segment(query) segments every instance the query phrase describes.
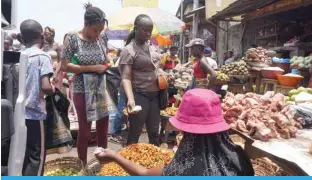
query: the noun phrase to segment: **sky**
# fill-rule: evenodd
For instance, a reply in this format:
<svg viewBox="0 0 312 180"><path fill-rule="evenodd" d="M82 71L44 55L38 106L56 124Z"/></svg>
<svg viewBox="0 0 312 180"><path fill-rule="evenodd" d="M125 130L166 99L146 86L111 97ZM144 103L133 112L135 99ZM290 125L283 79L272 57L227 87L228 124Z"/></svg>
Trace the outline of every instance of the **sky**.
<svg viewBox="0 0 312 180"><path fill-rule="evenodd" d="M80 30L83 26L83 17L84 11L83 4L87 2L91 2L95 6L99 7L105 12L107 17L119 11L121 7L121 0L52 0L17 0L17 23L18 27L23 20L29 19L33 19L38 21L44 27L48 26L53 27L56 31L56 35L55 40L62 43L65 33L75 30ZM168 12L171 14L175 15L181 1L182 0L159 0L159 8ZM111 44L116 47L121 47L122 45L121 41L110 41Z"/></svg>

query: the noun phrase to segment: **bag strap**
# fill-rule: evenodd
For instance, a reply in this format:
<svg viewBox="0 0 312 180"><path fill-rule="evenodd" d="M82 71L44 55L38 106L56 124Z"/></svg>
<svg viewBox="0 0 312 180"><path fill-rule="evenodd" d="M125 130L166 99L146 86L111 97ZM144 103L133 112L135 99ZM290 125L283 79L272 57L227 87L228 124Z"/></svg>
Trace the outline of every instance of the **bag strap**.
<svg viewBox="0 0 312 180"><path fill-rule="evenodd" d="M106 53L106 49L103 48L103 45L105 47L103 43L104 40L101 38L97 38L97 41L98 45L100 48L104 56L106 61L108 61L108 58Z"/></svg>

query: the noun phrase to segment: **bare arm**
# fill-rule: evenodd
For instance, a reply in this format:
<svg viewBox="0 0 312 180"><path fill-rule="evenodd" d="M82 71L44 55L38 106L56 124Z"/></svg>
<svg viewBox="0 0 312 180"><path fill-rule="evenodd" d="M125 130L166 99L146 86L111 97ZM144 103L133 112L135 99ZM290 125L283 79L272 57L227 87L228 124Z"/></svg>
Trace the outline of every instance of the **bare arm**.
<svg viewBox="0 0 312 180"><path fill-rule="evenodd" d="M110 162L114 161L115 162L131 175L136 176L160 176L162 175L163 167L154 168L150 169L146 169L146 168L135 163L126 159L119 154L112 150L108 149L97 148L95 151L95 155L97 159L101 162Z"/></svg>
<svg viewBox="0 0 312 180"><path fill-rule="evenodd" d="M130 65L120 65L121 70L122 74L121 73L122 83L123 87L125 92L128 99L128 106L135 106L135 104L133 92L131 80L132 74L132 66Z"/></svg>
<svg viewBox="0 0 312 180"><path fill-rule="evenodd" d="M41 77L41 85L42 83L41 90L42 90L44 94L49 95L53 95L54 91L52 87L49 79L49 75L45 75Z"/></svg>
<svg viewBox="0 0 312 180"><path fill-rule="evenodd" d="M117 154L115 158L115 162L119 165L131 175L134 176L161 176L162 174L162 167L148 169L135 163L124 158L121 155Z"/></svg>
<svg viewBox="0 0 312 180"><path fill-rule="evenodd" d="M70 63L68 62L71 60L62 60L61 63L61 68L64 72L68 72L77 74L91 72L100 73L98 74L104 73L104 72L106 69L104 65L78 65Z"/></svg>
<svg viewBox="0 0 312 180"><path fill-rule="evenodd" d="M212 67L209 65L208 61L204 58L203 57L200 61L200 67L203 68L206 74L210 74L209 80L209 84L212 85L213 85L216 79L216 74Z"/></svg>

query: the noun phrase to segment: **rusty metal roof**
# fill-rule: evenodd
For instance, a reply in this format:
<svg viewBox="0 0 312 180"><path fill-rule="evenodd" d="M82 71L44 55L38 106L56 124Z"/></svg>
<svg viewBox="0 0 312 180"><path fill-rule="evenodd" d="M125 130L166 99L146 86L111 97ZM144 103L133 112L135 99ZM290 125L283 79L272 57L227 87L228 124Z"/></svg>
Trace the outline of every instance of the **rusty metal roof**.
<svg viewBox="0 0 312 180"><path fill-rule="evenodd" d="M223 19L241 15L254 11L260 8L264 7L280 0L237 0L231 4L226 8L218 13L211 18L214 19Z"/></svg>

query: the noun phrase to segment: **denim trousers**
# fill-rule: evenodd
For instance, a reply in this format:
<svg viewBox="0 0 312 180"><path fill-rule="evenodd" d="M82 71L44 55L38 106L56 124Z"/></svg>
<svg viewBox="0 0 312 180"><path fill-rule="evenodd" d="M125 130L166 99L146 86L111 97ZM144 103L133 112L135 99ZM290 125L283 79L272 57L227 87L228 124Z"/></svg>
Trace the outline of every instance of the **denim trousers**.
<svg viewBox="0 0 312 180"><path fill-rule="evenodd" d="M119 134L121 130L121 120L122 120L124 116L123 109L126 108L126 97L125 92L120 89L119 90L119 95L117 109L117 113L113 113L109 115L110 117L110 127L109 134L115 136Z"/></svg>

